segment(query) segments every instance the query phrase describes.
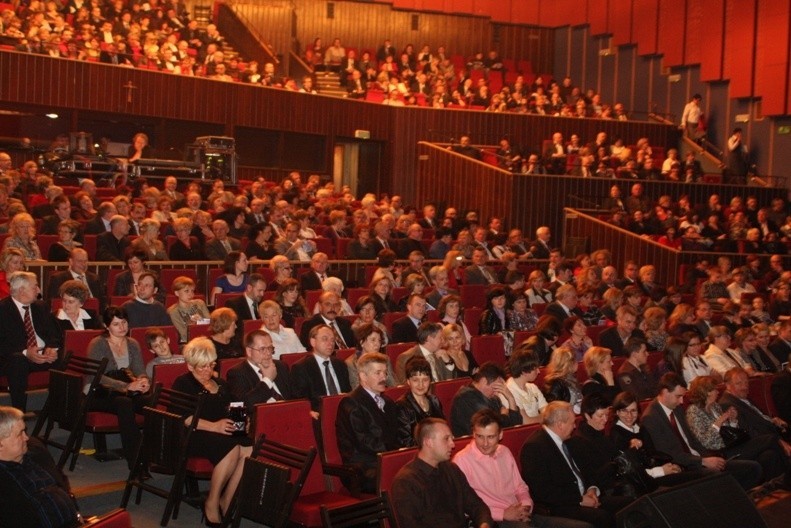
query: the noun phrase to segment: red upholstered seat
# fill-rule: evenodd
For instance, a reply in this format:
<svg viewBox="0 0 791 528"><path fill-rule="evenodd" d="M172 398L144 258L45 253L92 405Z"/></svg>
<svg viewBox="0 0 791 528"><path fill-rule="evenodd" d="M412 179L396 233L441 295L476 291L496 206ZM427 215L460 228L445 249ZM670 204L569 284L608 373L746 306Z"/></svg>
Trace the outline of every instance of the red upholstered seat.
<svg viewBox="0 0 791 528"><path fill-rule="evenodd" d="M186 468L187 472L191 473L202 474L211 474L215 466L208 460L209 459L196 457L192 457L187 460Z"/></svg>
<svg viewBox="0 0 791 528"><path fill-rule="evenodd" d="M318 527L322 526L320 511L322 505L330 508L353 504L360 500L350 496L339 495L338 493L328 491L321 492L308 495L302 494L294 505L290 519L294 522L304 526L313 527Z"/></svg>
<svg viewBox="0 0 791 528"><path fill-rule="evenodd" d="M493 362L501 367L505 366L506 359L504 345L504 339L502 335L486 335L482 336L473 336L471 340L471 352L476 361L480 365L489 361Z"/></svg>

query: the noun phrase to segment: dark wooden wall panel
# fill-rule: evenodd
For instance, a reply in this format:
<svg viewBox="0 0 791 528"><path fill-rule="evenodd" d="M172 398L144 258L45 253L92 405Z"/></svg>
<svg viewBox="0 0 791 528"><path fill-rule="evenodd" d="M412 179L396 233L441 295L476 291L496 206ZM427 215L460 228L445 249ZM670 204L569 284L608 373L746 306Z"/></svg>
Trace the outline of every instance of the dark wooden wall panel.
<svg viewBox="0 0 791 528"><path fill-rule="evenodd" d="M590 25L591 36L606 34L611 32L609 24L609 8L608 8L610 0L587 0L588 8L588 21Z"/></svg>
<svg viewBox="0 0 791 528"><path fill-rule="evenodd" d="M686 8L686 0L660 0L659 4L658 51L664 54L664 64L667 66L674 66L684 64L684 59L685 19L684 15Z"/></svg>
<svg viewBox="0 0 791 528"><path fill-rule="evenodd" d="M657 53L658 17L659 17L658 4L658 0L641 0L634 3L634 34L640 37L637 40L638 54L643 55L652 55Z"/></svg>
<svg viewBox="0 0 791 528"><path fill-rule="evenodd" d="M724 8L725 4L725 0L701 0L701 5L703 10L706 14L706 45L702 47L701 54L701 79L704 81L712 81L722 79L723 75L723 53L725 29Z"/></svg>
<svg viewBox="0 0 791 528"><path fill-rule="evenodd" d="M702 2L698 1L687 1L686 25L685 38L685 64L689 65L694 64L700 64L702 56L702 49L705 41L708 46L708 14L704 10Z"/></svg>
<svg viewBox="0 0 791 528"><path fill-rule="evenodd" d="M613 45L619 45L634 43L632 30L633 12L633 6L634 0L610 0L609 9L610 25L613 36Z"/></svg>
<svg viewBox="0 0 791 528"><path fill-rule="evenodd" d="M758 4L758 8L756 49L755 92L762 95L762 109L765 115L779 115L787 113L789 78L789 45L791 17L791 4L786 0L764 0Z"/></svg>
<svg viewBox="0 0 791 528"><path fill-rule="evenodd" d="M553 73L554 55L555 51L554 44L554 32L540 28L506 24L494 24L493 28L499 33L499 43L492 43L492 47L500 52L502 57L515 58L520 58L531 61L533 73Z"/></svg>
<svg viewBox="0 0 791 528"><path fill-rule="evenodd" d="M730 80L730 94L731 98L748 97L753 95L753 84L755 49L755 14L756 0L726 0L726 29L725 33L723 77Z"/></svg>
<svg viewBox="0 0 791 528"><path fill-rule="evenodd" d="M219 4L217 23L225 37L234 48L246 60L255 60L259 62L261 72L265 63L270 62L277 65L280 72L285 74L284 68L279 64L280 60L275 55L287 55L291 45L292 11L289 5L284 3L269 2L259 7L248 4L235 5L223 3ZM274 56L268 51L274 52Z"/></svg>

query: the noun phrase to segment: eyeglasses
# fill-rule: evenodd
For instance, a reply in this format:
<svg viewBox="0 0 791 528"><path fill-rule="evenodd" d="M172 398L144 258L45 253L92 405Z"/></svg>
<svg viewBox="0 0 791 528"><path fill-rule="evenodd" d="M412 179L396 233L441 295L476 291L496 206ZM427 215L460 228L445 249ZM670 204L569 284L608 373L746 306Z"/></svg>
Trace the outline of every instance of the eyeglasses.
<svg viewBox="0 0 791 528"><path fill-rule="evenodd" d="M253 347L247 347L248 349L253 350L259 352L267 352L271 353L274 352L275 348L274 346L266 346L264 347L257 347L259 348Z"/></svg>
<svg viewBox="0 0 791 528"><path fill-rule="evenodd" d="M211 362L211 363L203 365L195 366L194 369L199 370L214 369L217 365L216 361Z"/></svg>

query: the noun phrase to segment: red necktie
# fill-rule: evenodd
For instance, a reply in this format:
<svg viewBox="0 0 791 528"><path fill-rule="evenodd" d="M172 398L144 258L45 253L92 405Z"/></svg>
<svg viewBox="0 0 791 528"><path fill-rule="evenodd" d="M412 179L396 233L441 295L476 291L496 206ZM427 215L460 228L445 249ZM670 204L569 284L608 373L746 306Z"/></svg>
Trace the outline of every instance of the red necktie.
<svg viewBox="0 0 791 528"><path fill-rule="evenodd" d="M37 347L37 342L36 335L34 329L30 312L30 305L24 307L25 312L24 319L24 324L26 336L27 347Z"/></svg>

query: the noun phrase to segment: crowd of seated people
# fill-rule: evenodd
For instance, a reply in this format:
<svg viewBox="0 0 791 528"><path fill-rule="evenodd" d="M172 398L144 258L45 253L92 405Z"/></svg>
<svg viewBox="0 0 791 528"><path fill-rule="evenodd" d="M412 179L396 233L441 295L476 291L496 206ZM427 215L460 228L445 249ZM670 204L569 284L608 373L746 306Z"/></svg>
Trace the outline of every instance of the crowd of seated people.
<svg viewBox="0 0 791 528"><path fill-rule="evenodd" d="M0 301L7 338L0 346L0 372L10 378L14 406L25 409L23 374L56 366L66 330L108 327L106 333L93 342L91 355L111 355L132 370L133 378L106 380L107 387L145 393L150 380L146 365L186 361L166 346L168 337L154 331L141 344L127 336L128 327L173 326L180 341L187 341L197 325L208 324L204 341L187 345L184 356L191 369L182 386L210 380L214 361L242 359L262 372L250 385L228 373L228 386L217 380L210 391L224 402L228 392L250 405L295 398L309 398L316 414L321 396L349 392L338 416L338 443L345 462L357 470L370 491L375 460L361 436L378 435L377 451L414 444L412 433L421 418L447 416L454 434L470 434L472 415L489 408L505 426L538 423L546 406L560 401L587 420L582 441L600 445L602 411L624 391L637 401L656 397L656 406L673 409L686 386L702 375L727 383L719 408L700 398L700 412L719 420L718 411L740 404L748 380L771 375L782 382L791 349L791 275L778 255L753 257L746 266L734 268L726 257L713 265L701 258L680 284L659 284L654 266L628 261L620 274L606 248L568 260L553 244L549 227L538 227L534 240L525 240L520 229L505 230L501 217L481 223L475 214L405 206L398 197L356 199L348 190L294 173L277 186L258 179L232 191L218 180L205 201L197 185L178 190L175 178L166 179L161 190L142 182L138 189L117 189L117 198L95 204L97 188L87 179L77 200L88 199L97 216L78 219L77 237L69 230L68 268L48 279L45 300L58 297L62 307L52 312L49 304L37 300L37 276L21 271L26 261L35 262L36 219L70 227L76 206L56 191L48 204L34 200L45 180L7 168L0 177L0 200L9 231L0 261L7 298ZM649 475L656 478L688 470L731 471L745 488L777 476L791 450L782 434L761 438L760 448L736 450L744 464L732 464L713 450L718 444L708 437L692 437L697 425L689 424L689 447L700 453L694 459L667 434L653 441L674 458ZM223 271L211 286L213 310L195 296L195 282L185 276L163 285L148 264L162 248L145 237L151 228L163 235L177 225L223 262ZM377 265L368 282L369 296L344 304L344 282L318 244L330 228L350 241L346 223L351 218L362 246L373 247ZM211 516L226 503L238 460L246 454L246 445L226 445L215 455L219 468L206 513ZM105 257L129 265L112 289L87 270L90 255L78 241L93 236L102 239ZM118 414L124 425L124 447L128 453L140 439L132 424L141 399L113 392L98 408ZM474 335L502 335L501 363L478 362L474 353ZM738 421L753 419L757 439L763 419L783 428L791 415L779 388L777 417L752 416L739 409ZM436 403L429 384L454 379L469 380L450 403ZM375 428L361 430L372 394L379 394L386 418ZM249 260L242 239L248 230L271 233L266 240L248 236L245 244L271 247L276 255ZM477 284L486 292L484 304L465 306L458 288ZM159 209L162 200L172 200L173 222L144 219ZM388 401L384 390L397 382L407 382L410 392L397 402ZM204 420L206 434L222 434L226 424L217 412ZM424 260L435 240L423 238L426 231L447 244L436 248L436 265L428 268ZM28 337L22 307L31 304L34 335ZM383 344L406 347L396 356L381 355ZM261 330L245 334L242 329L248 321L261 321ZM584 472L596 470L597 458L580 459ZM267 277L250 267L251 262L268 263ZM115 293L127 296L122 307L109 306ZM302 354L290 369L283 358L291 354ZM605 408L585 402L592 396L605 399ZM647 413L646 430L653 438L655 426ZM166 308L160 293L176 293ZM102 316L87 306L93 296ZM311 268L297 279L296 266ZM350 350L344 361L336 357L339 350ZM653 202L640 195L628 203ZM99 235L88 235L87 226L94 225ZM618 414L633 433L634 423ZM54 222L59 210L66 219Z"/></svg>

